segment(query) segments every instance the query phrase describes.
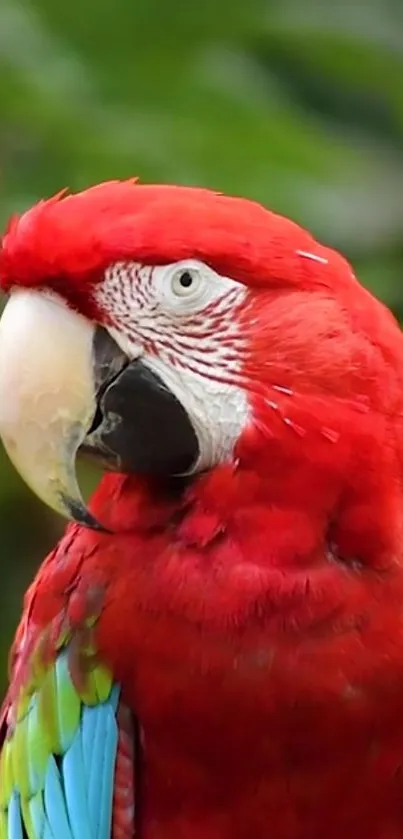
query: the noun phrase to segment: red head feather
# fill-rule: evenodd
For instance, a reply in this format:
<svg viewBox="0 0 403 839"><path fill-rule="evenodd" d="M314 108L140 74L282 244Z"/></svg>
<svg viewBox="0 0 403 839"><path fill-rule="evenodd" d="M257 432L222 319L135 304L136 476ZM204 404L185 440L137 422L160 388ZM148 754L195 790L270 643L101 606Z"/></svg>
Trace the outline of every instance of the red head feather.
<svg viewBox="0 0 403 839"><path fill-rule="evenodd" d="M308 288L354 285L348 264L336 253L318 244L310 234L294 223L249 200L229 197L204 189L174 186L140 185L131 180L124 182L107 182L73 195L62 193L39 203L19 217L12 219L3 240L0 255L0 286L6 291L13 285L36 286L64 284L82 290L84 280L93 281L101 277L105 268L114 261L128 259L147 264L168 263L187 258L199 258L220 272L253 286L268 284L272 287L290 285ZM300 252L314 253L317 259L304 259Z"/></svg>
<svg viewBox="0 0 403 839"><path fill-rule="evenodd" d="M139 185L133 179L123 182L113 181L100 184L77 194L66 195L65 191L38 203L19 217L12 218L0 247L0 289L7 291L13 286L46 287L56 290L84 314L95 319L101 315L91 296L92 286L102 280L105 269L116 261L130 260L146 264L162 264L190 258L200 259L217 271L253 288L294 292L292 306L303 341L314 342L319 322L327 322L328 332L337 309L323 310L324 301L336 301L339 312L339 331L345 331L345 313L353 334L361 333L399 368L403 366L398 360L403 353L396 323L391 314L358 283L347 261L336 252L317 243L311 234L292 222L249 200L225 196L206 189L166 185ZM270 295L271 310L264 341L271 341L280 331L285 341L291 343L296 328L292 317L288 329L284 312L277 322Z"/></svg>
<svg viewBox="0 0 403 839"><path fill-rule="evenodd" d="M11 220L0 249L0 288L7 292L12 286L47 287L59 292L73 306L90 318L103 320L91 293L93 286L102 280L106 268L115 262L128 260L151 265L169 263L189 258L200 259L217 271L266 294L257 300L258 310L265 320L263 332L254 331L255 357L266 355L268 345L274 348L280 368L284 369L284 355L304 345L304 364L314 378L332 378L332 392L342 390L347 366L354 377L356 352L351 346L362 343L358 370L372 369L373 376L365 372L367 393L376 391L378 404L388 402L385 381L381 384L379 372L386 359L396 371L403 370L403 347L395 320L388 311L359 284L347 261L336 252L317 243L311 234L292 222L249 200L225 196L206 189L166 185L140 185L133 179L124 182L114 181L102 183L77 194L66 195L65 191L35 205L22 215ZM340 338L328 341L336 331Z"/></svg>

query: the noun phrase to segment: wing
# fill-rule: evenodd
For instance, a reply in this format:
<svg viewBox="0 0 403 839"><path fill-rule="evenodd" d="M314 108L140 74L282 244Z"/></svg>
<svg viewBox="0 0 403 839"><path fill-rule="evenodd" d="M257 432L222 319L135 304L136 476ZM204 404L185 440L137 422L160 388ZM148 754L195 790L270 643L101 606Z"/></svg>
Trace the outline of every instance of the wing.
<svg viewBox="0 0 403 839"><path fill-rule="evenodd" d="M74 631L63 629L63 620L58 621L58 637L53 626L34 641L24 627L17 636L10 689L0 719L0 839L126 839L134 837L134 736L132 716L121 701L119 685L115 684L111 674L97 658L91 618L83 629Z"/></svg>

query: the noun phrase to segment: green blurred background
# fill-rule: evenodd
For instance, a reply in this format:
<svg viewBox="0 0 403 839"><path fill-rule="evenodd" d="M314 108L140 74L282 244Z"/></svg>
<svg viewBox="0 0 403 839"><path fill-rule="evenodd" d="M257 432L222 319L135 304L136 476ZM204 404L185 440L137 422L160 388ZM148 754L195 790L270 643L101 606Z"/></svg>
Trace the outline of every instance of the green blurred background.
<svg viewBox="0 0 403 839"><path fill-rule="evenodd" d="M328 243L342 250L353 262L363 281L403 317L403 0L318 0L118 0L0 0L0 220L67 185L75 190L101 180L138 174L142 180L199 184L257 199L302 223ZM0 695L4 686L7 650L20 610L22 593L41 559L60 533L63 523L33 498L0 452ZM84 472L86 492L95 478Z"/></svg>

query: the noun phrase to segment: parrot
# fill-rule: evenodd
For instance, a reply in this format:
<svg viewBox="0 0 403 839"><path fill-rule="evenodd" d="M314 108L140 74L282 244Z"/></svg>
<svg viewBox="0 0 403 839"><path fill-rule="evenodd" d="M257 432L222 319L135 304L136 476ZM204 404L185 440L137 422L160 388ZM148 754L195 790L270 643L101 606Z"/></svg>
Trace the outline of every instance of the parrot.
<svg viewBox="0 0 403 839"><path fill-rule="evenodd" d="M0 323L0 437L13 464L33 493L67 520L66 532L44 561L25 596L22 615L10 653L9 684L0 718L0 839L403 839L403 340L396 317L358 279L346 258L296 223L254 201L201 187L143 183L131 179L102 182L78 192L63 191L10 219L0 246L0 288L8 297ZM88 503L80 490L76 463L88 459L100 469L99 483Z"/></svg>

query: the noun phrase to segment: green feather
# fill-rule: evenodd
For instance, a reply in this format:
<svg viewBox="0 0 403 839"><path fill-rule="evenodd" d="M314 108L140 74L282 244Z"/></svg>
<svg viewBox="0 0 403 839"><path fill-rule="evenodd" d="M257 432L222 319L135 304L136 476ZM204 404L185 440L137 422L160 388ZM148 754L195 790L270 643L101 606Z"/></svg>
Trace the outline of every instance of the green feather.
<svg viewBox="0 0 403 839"><path fill-rule="evenodd" d="M12 741L8 739L4 742L0 757L0 812L7 807L8 802L11 797L14 785L12 761Z"/></svg>
<svg viewBox="0 0 403 839"><path fill-rule="evenodd" d="M38 694L38 705L39 727L41 732L46 736L48 753L59 754L61 750L59 735L57 712L57 702L58 702L55 666L52 666L47 672L44 678Z"/></svg>
<svg viewBox="0 0 403 839"><path fill-rule="evenodd" d="M27 692L21 694L16 704L16 718L17 722L21 720L26 714L28 710L31 698L30 694Z"/></svg>
<svg viewBox="0 0 403 839"><path fill-rule="evenodd" d="M31 816L30 801L25 797L21 794L21 808L23 819L24 826L26 831L28 835L28 839L39 839L40 833L36 829Z"/></svg>
<svg viewBox="0 0 403 839"><path fill-rule="evenodd" d="M107 700L112 687L112 679L110 674L105 668L98 664L94 669L86 674L85 685L80 692L84 704L91 706L96 705Z"/></svg>
<svg viewBox="0 0 403 839"><path fill-rule="evenodd" d="M60 748L60 753L64 753L70 746L80 721L80 715L81 705L80 698L73 684L68 667L68 660L66 655L62 655L58 657L55 666L56 688L56 709L57 715L58 737Z"/></svg>
<svg viewBox="0 0 403 839"><path fill-rule="evenodd" d="M7 813L5 809L4 810L0 804L0 839L7 839L7 821L8 823Z"/></svg>
<svg viewBox="0 0 403 839"><path fill-rule="evenodd" d="M8 807L14 793L19 794L25 829L29 839L40 839L43 832L45 816L43 794L48 766L52 755L63 756L70 747L79 728L83 707L107 702L114 684L110 672L98 662L92 643L88 643L78 651L74 647L74 657L72 661L73 649L69 646L61 650L53 663L45 666L39 650L33 657L33 667L28 688L18 697L16 725L3 745L0 755L0 839L8 839ZM72 677L73 668L77 678ZM32 693L33 683L37 688Z"/></svg>
<svg viewBox="0 0 403 839"><path fill-rule="evenodd" d="M17 725L11 741L11 757L14 783L17 787L23 797L29 796L30 792L28 753L28 720L26 715Z"/></svg>
<svg viewBox="0 0 403 839"><path fill-rule="evenodd" d="M30 789L31 795L35 795L43 786L45 778L47 764L49 756L48 741L46 736L40 725L38 704L36 695L34 696L28 714L28 728L27 732L28 750L28 766L30 781Z"/></svg>
<svg viewBox="0 0 403 839"><path fill-rule="evenodd" d="M44 801L42 792L38 792L28 801L28 810L26 807L24 814L24 818L29 839L36 839L37 836L41 836L43 831L45 820Z"/></svg>

